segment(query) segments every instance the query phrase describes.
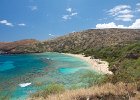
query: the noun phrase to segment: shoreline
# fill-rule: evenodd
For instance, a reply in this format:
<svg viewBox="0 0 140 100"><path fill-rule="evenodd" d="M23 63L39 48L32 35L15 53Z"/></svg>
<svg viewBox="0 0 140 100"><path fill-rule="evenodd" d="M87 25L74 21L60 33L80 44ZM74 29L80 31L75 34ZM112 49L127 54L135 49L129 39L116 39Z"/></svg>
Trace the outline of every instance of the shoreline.
<svg viewBox="0 0 140 100"><path fill-rule="evenodd" d="M99 59L91 59L90 55L89 57L85 57L84 55L80 54L75 54L65 53L61 53L69 56L71 56L76 57L81 59L85 61L92 66L91 67L91 68L100 73L107 74L112 74L111 70L110 72L108 68L109 67L109 63L105 61L103 61Z"/></svg>

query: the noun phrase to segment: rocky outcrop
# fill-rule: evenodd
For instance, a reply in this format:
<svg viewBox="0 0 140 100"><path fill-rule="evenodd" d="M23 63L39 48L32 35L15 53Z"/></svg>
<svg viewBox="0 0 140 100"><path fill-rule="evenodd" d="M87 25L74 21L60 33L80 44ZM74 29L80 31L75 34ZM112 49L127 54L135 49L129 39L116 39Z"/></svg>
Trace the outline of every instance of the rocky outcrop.
<svg viewBox="0 0 140 100"><path fill-rule="evenodd" d="M49 51L62 52L68 52L72 51L85 50L91 48L96 48L101 47L114 45L122 43L127 42L133 41L140 40L140 29L89 29L89 30L78 32L71 33L67 35L55 38L55 39L48 40L43 42L40 42L36 40L31 39L29 40L24 40L7 43L0 43L0 53L33 53Z"/></svg>

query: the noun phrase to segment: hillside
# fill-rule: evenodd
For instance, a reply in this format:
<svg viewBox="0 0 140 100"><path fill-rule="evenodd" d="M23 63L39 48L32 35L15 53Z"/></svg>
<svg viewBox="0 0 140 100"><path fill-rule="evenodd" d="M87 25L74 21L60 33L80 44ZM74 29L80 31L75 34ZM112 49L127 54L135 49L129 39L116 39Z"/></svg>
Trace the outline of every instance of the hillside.
<svg viewBox="0 0 140 100"><path fill-rule="evenodd" d="M131 36L133 37L130 37L132 33L127 33L126 32L127 36L121 37L120 42L112 40L115 43L110 45L106 44L102 45L97 45L96 49L95 47L96 45L92 47L93 46L89 46L89 48L83 49L82 47L77 49L79 50L77 51L71 51L71 48L70 50L66 52L79 53L84 53L85 56L90 56L94 58L102 59L109 62L109 70L113 72L113 74L111 75L105 75L100 81L95 84L92 83L92 78L95 77L92 73L87 73L86 78L90 77L90 79L89 83L93 85L89 86L88 88L78 89L75 87L76 89L69 90L65 90L62 86L53 85L46 87L40 91L38 91L30 96L29 100L140 100L140 53L140 49L139 32L137 33L133 33L136 34ZM65 38L69 38L66 35ZM61 39L63 38L65 37L61 37ZM93 45L94 43L90 44ZM120 36L115 36L118 37Z"/></svg>
<svg viewBox="0 0 140 100"><path fill-rule="evenodd" d="M76 90L67 90L60 84L51 84L47 86L49 87L44 87L42 90L30 95L29 100L94 100L92 99L99 100L139 100L140 98L139 96L140 92L140 57L140 30L138 29L91 29L86 31L71 33L70 34L53 39L42 42L35 40L24 40L7 43L0 43L0 52L5 54L6 53L10 54L25 53L38 53L48 51L60 52L79 53L84 53L85 56L90 56L94 58L102 59L108 62L109 62L109 70L113 72L113 74L111 75L106 75L98 81L97 80L97 84L93 84L92 78L95 77L93 73L87 73L86 78L90 78L89 82L90 86L86 88L80 89L76 87L73 88ZM120 91L121 92L116 92L116 91Z"/></svg>
<svg viewBox="0 0 140 100"><path fill-rule="evenodd" d="M0 42L0 53L3 54L12 54L27 53L36 53L43 52L43 50L42 52L39 46L38 46L40 42L36 40L32 39L25 39L27 40L23 40L12 42Z"/></svg>
<svg viewBox="0 0 140 100"><path fill-rule="evenodd" d="M94 48L108 46L115 45L124 42L139 40L140 40L140 30L128 29L91 29L89 30L88 30L80 32L70 33L70 34L65 36L59 37L55 39L44 42L45 46L47 51L52 51L65 52L69 52L76 51L74 52L81 50L85 50L90 48Z"/></svg>
<svg viewBox="0 0 140 100"><path fill-rule="evenodd" d="M133 82L140 81L140 50L140 41L136 41L136 42L124 44L122 45L120 44L113 46L104 47L96 49L97 48L88 49L85 51L81 51L87 56L93 56L93 57L102 59L108 61L110 65L109 66L109 70L113 72L113 75L107 77L109 81L114 83L119 82L119 81L128 83L129 82Z"/></svg>
<svg viewBox="0 0 140 100"><path fill-rule="evenodd" d="M103 47L108 46L115 45L117 44L131 41L131 42L136 40L140 40L140 30L136 29L90 29L84 31L71 33L67 35L59 37L49 40L42 42L40 42L36 40L24 40L7 43L0 43L0 53L8 53L12 54L19 53L36 53L48 51L65 52L72 52L74 51L75 53L80 51L81 50L85 50L91 48Z"/></svg>
<svg viewBox="0 0 140 100"><path fill-rule="evenodd" d="M28 99L29 100L140 100L140 53L140 41L135 41L137 42L129 43L123 45L117 44L119 45L105 47L88 49L86 51L82 51L80 52L85 54L85 56L91 56L97 58L103 59L109 62L110 64L109 69L114 73L111 75L106 75L98 82L96 84L92 83L92 78L95 78L94 73L88 73L86 74L86 78L90 78L89 83L92 84L91 87L79 89L76 87L75 87L70 90L65 89L61 84L51 84L48 86L44 87L41 91L37 91L36 93L32 94L31 95Z"/></svg>

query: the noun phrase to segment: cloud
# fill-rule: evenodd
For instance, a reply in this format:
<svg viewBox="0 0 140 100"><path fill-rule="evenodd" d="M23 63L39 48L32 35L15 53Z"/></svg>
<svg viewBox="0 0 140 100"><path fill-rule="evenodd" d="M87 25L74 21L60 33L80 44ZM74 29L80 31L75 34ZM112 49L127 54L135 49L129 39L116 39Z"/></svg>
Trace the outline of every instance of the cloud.
<svg viewBox="0 0 140 100"><path fill-rule="evenodd" d="M140 29L140 19L136 19L136 21L130 26L129 27L129 28Z"/></svg>
<svg viewBox="0 0 140 100"><path fill-rule="evenodd" d="M68 8L65 10L69 13L67 14L62 16L62 19L66 20L71 19L73 18L71 17L78 15L78 13L77 12L73 12L72 9L73 8Z"/></svg>
<svg viewBox="0 0 140 100"><path fill-rule="evenodd" d="M140 3L137 3L136 6L137 6L136 9L137 12L140 12Z"/></svg>
<svg viewBox="0 0 140 100"><path fill-rule="evenodd" d="M39 9L38 8L37 6L29 6L31 10L31 11L35 11Z"/></svg>
<svg viewBox="0 0 140 100"><path fill-rule="evenodd" d="M127 5L120 5L116 6L108 11L107 11L109 15L114 17L115 20L128 21L132 21L132 19L134 16L132 13L131 6Z"/></svg>
<svg viewBox="0 0 140 100"><path fill-rule="evenodd" d="M140 3L135 4L138 6L140 6Z"/></svg>
<svg viewBox="0 0 140 100"><path fill-rule="evenodd" d="M71 19L70 15L63 15L62 17L64 20Z"/></svg>
<svg viewBox="0 0 140 100"><path fill-rule="evenodd" d="M25 26L27 25L23 23L19 23L21 24L18 24L18 26Z"/></svg>
<svg viewBox="0 0 140 100"><path fill-rule="evenodd" d="M8 26L9 26L13 27L14 25L6 20L1 20L0 23L1 24Z"/></svg>
<svg viewBox="0 0 140 100"><path fill-rule="evenodd" d="M136 29L140 29L140 19L135 19L137 20L133 23L131 23L133 24L129 26L119 25L115 24L117 23L112 22L108 23L98 24L96 25L96 29L110 28L123 28Z"/></svg>
<svg viewBox="0 0 140 100"><path fill-rule="evenodd" d="M113 8L108 11L110 15L113 15L114 16L118 14L118 12L119 12L123 10L129 9L132 8L128 5L119 5Z"/></svg>
<svg viewBox="0 0 140 100"><path fill-rule="evenodd" d="M67 8L66 11L71 12L72 12L72 8Z"/></svg>
<svg viewBox="0 0 140 100"><path fill-rule="evenodd" d="M76 11L75 13L71 13L70 17L71 16L74 16L78 14Z"/></svg>
<svg viewBox="0 0 140 100"><path fill-rule="evenodd" d="M98 24L97 23L96 28L100 29L105 28L118 28L120 26L118 26L113 22L109 22L111 23ZM122 27L123 27L123 26L122 25Z"/></svg>
<svg viewBox="0 0 140 100"><path fill-rule="evenodd" d="M51 34L48 34L48 35L53 37L55 35Z"/></svg>
<svg viewBox="0 0 140 100"><path fill-rule="evenodd" d="M64 15L61 17L65 20L72 19L72 17L77 15L79 13L75 12L73 13L72 13L68 15Z"/></svg>
<svg viewBox="0 0 140 100"><path fill-rule="evenodd" d="M129 21L131 21L134 16L135 15L127 14L122 14L124 15L119 15L114 19L116 20Z"/></svg>

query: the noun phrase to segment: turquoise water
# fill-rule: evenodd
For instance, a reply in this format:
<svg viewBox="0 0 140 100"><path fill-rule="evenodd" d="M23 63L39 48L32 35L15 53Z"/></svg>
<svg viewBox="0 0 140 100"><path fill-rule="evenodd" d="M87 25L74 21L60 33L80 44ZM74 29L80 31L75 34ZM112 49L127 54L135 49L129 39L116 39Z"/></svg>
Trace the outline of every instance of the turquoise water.
<svg viewBox="0 0 140 100"><path fill-rule="evenodd" d="M23 100L27 98L30 94L35 92L35 91L39 90L48 84L53 83L60 83L64 85L65 87L69 88L76 85L78 86L82 86L82 82L81 84L80 79L81 74L90 69L90 65L83 61L83 60L73 57L58 53L52 53L46 52L48 53L32 54L12 55L0 55L0 100L8 100L6 99L13 100ZM22 87L18 84L22 84L25 83L31 83L31 85L24 87ZM42 84L41 86L37 86L37 83L41 83Z"/></svg>
<svg viewBox="0 0 140 100"><path fill-rule="evenodd" d="M60 67L59 72L65 74L69 74L74 73L80 70L81 69L83 68L61 68Z"/></svg>
<svg viewBox="0 0 140 100"><path fill-rule="evenodd" d="M6 61L2 63L0 68L0 72L8 70L15 68L15 66L14 66L12 61Z"/></svg>

